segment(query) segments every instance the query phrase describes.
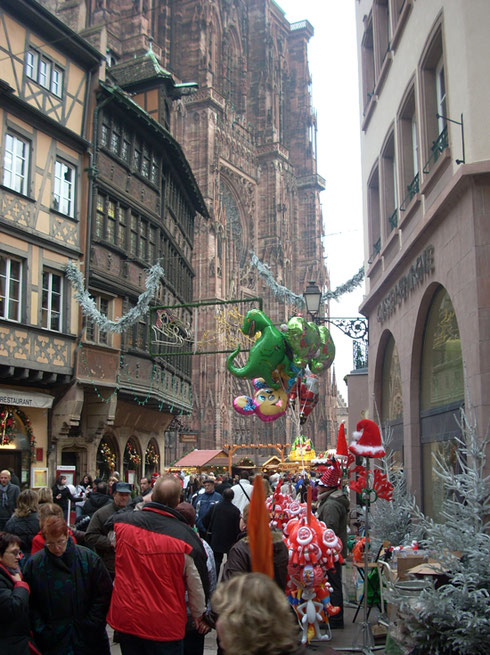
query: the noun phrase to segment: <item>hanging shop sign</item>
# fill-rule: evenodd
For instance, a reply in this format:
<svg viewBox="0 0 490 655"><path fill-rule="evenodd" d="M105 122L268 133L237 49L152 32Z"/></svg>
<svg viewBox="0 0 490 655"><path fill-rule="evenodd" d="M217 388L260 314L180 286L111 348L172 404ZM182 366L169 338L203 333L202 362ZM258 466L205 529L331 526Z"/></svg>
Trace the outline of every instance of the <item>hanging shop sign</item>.
<svg viewBox="0 0 490 655"><path fill-rule="evenodd" d="M377 321L382 324L392 316L396 310L408 297L435 269L434 258L434 247L430 244L417 258L415 262L411 265L409 271L403 276L398 281L377 307Z"/></svg>
<svg viewBox="0 0 490 655"><path fill-rule="evenodd" d="M9 405L36 408L52 408L54 397L50 395L41 393L26 391L22 391L14 389L2 388L0 391L0 405Z"/></svg>
<svg viewBox="0 0 490 655"><path fill-rule="evenodd" d="M191 433L181 433L180 436L180 442L183 443L196 443L197 441L197 434Z"/></svg>

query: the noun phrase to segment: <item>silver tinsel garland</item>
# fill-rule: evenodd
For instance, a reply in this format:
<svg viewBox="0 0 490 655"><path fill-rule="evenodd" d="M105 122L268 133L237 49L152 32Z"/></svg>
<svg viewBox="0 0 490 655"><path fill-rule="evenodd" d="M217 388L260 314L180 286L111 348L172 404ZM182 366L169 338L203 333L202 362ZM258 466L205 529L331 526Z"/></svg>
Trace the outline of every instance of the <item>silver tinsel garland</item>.
<svg viewBox="0 0 490 655"><path fill-rule="evenodd" d="M257 269L259 276L263 278L277 299L283 300L299 309L303 309L305 305L303 296L294 293L287 288L277 283L274 279L269 267L261 262L254 252L250 250L251 260L251 264ZM325 302L331 299L338 300L343 294L351 292L361 284L364 278L364 267L361 267L357 273L348 281L333 291L329 291L323 294L322 301Z"/></svg>
<svg viewBox="0 0 490 655"><path fill-rule="evenodd" d="M67 278L73 285L75 292L75 297L81 307L83 314L91 321L96 324L100 331L109 332L120 333L126 330L136 323L139 319L147 313L152 299L155 295L157 291L161 280L164 275L164 271L160 264L155 264L149 269L145 284L146 289L138 298L137 304L128 311L127 313L116 320L110 320L97 309L95 301L84 287L84 283L82 275L77 266L70 260L65 267L65 274Z"/></svg>

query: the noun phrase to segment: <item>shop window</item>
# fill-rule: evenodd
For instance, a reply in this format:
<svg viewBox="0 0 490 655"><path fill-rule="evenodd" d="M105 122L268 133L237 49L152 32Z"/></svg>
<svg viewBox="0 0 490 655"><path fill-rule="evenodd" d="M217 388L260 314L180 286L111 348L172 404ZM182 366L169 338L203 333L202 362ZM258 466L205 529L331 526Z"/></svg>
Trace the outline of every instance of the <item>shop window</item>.
<svg viewBox="0 0 490 655"><path fill-rule="evenodd" d="M145 466L144 470L146 476L150 477L154 472L159 472L160 452L158 445L155 439L151 439L149 443L145 452Z"/></svg>
<svg viewBox="0 0 490 655"><path fill-rule="evenodd" d="M0 318L20 322L22 318L22 311L23 299L22 295L23 289L23 269L21 260L10 258L0 254Z"/></svg>
<svg viewBox="0 0 490 655"><path fill-rule="evenodd" d="M424 172L428 173L435 162L448 145L447 125L444 117L447 116L447 98L445 78L445 68L443 46L442 30L440 26L435 35L430 42L421 64L421 75L423 106L423 120L422 124L424 139L425 161Z"/></svg>
<svg viewBox="0 0 490 655"><path fill-rule="evenodd" d="M400 167L401 187L402 189L400 211L405 211L412 199L419 191L419 153L418 124L416 111L414 86L411 86L399 113L398 125L400 160Z"/></svg>
<svg viewBox="0 0 490 655"><path fill-rule="evenodd" d="M126 444L123 459L123 474L126 480L132 484L134 484L139 481L141 470L142 458L139 446L135 438L131 437Z"/></svg>
<svg viewBox="0 0 490 655"><path fill-rule="evenodd" d="M44 270L42 280L41 326L44 328L57 331L62 331L62 320L63 316L62 312L63 300L63 280L62 275Z"/></svg>
<svg viewBox="0 0 490 655"><path fill-rule="evenodd" d="M398 225L397 192L397 178L395 154L395 148L394 133L392 129L385 142L381 155L382 196L383 215L385 218L385 224L386 234L389 234Z"/></svg>
<svg viewBox="0 0 490 655"><path fill-rule="evenodd" d="M107 481L114 472L115 470L119 470L118 451L117 445L110 435L105 435L102 439L97 450L96 460L97 476Z"/></svg>
<svg viewBox="0 0 490 655"><path fill-rule="evenodd" d="M30 156L30 143L26 140L12 133L6 133L5 138L5 147L3 161L3 185L23 195L28 195L29 162Z"/></svg>
<svg viewBox="0 0 490 655"><path fill-rule="evenodd" d="M369 264L372 262L380 251L381 245L380 218L379 170L377 163L368 180L367 206L368 212L368 223L370 250Z"/></svg>
<svg viewBox="0 0 490 655"><path fill-rule="evenodd" d="M403 461L403 406L401 376L401 370L398 352L394 338L390 336L385 348L383 361L382 374L382 385L381 418L388 446L393 453L398 464L402 465Z"/></svg>
<svg viewBox="0 0 490 655"><path fill-rule="evenodd" d="M444 288L440 288L436 293L430 307L424 332L421 366L420 397L424 511L437 520L442 502L440 479L434 473L433 454L438 452L447 462L455 465L455 439L462 435L457 420L464 398L464 380L460 333L453 306L448 294Z"/></svg>
<svg viewBox="0 0 490 655"><path fill-rule="evenodd" d="M76 177L75 168L60 160L56 160L55 164L54 173L53 206L54 209L70 217L74 217L75 191L75 183Z"/></svg>

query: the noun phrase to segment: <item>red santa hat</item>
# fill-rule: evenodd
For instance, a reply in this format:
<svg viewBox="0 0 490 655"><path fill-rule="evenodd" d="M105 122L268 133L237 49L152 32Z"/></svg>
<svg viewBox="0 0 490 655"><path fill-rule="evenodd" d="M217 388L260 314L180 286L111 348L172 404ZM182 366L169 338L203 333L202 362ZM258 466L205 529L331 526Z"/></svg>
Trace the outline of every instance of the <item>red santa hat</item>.
<svg viewBox="0 0 490 655"><path fill-rule="evenodd" d="M376 423L368 419L363 419L357 423L357 430L353 434L354 441L349 445L349 450L356 455L365 457L378 458L385 456L386 452L381 442L381 436L380 431Z"/></svg>
<svg viewBox="0 0 490 655"><path fill-rule="evenodd" d="M339 428L336 452L337 455L347 457L348 455L347 445L345 436L345 432L344 423L341 423Z"/></svg>

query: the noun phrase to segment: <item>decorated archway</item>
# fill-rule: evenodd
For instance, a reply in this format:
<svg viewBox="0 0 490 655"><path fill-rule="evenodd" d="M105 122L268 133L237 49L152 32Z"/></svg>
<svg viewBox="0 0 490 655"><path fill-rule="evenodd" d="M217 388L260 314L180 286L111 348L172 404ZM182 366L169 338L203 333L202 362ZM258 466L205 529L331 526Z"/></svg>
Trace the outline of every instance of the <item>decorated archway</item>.
<svg viewBox="0 0 490 655"><path fill-rule="evenodd" d="M16 406L0 405L0 469L12 469L19 474L21 481L29 484L29 475L31 463L33 459L35 446L35 439L32 428L30 419L23 410Z"/></svg>
<svg viewBox="0 0 490 655"><path fill-rule="evenodd" d="M144 473L146 476L150 476L154 473L158 473L160 469L160 453L158 445L155 439L152 438L148 444L145 452Z"/></svg>
<svg viewBox="0 0 490 655"><path fill-rule="evenodd" d="M123 461L123 475L124 479L132 484L138 482L141 476L142 460L142 456L140 447L137 438L133 436L128 439L124 450Z"/></svg>
<svg viewBox="0 0 490 655"><path fill-rule="evenodd" d="M116 469L118 462L118 448L115 439L109 434L105 434L101 440L97 451L96 462L98 476L106 481L113 474Z"/></svg>

